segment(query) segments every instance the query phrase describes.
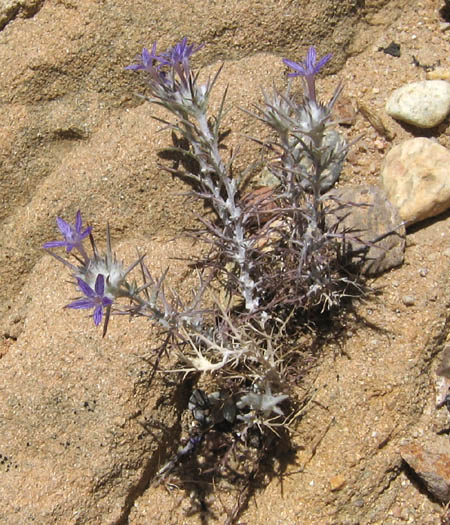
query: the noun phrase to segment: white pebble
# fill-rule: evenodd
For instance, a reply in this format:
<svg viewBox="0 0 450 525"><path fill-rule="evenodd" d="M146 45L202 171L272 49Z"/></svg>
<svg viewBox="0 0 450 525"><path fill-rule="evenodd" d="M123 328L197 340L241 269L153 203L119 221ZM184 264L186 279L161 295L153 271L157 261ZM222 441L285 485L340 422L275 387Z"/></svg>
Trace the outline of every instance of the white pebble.
<svg viewBox="0 0 450 525"><path fill-rule="evenodd" d="M450 111L450 83L442 80L426 80L424 81L411 83L395 90L388 99L386 105L386 111L391 117L415 126L423 128L431 128L443 122Z"/></svg>
<svg viewBox="0 0 450 525"><path fill-rule="evenodd" d="M413 306L415 303L415 299L413 296L405 295L407 296L403 296L402 300L405 306Z"/></svg>

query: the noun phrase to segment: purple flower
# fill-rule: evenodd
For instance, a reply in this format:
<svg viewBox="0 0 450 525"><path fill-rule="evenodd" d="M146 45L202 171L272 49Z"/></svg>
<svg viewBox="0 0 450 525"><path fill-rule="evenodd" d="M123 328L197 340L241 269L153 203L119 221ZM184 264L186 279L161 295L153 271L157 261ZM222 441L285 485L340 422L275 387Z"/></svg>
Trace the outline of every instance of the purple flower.
<svg viewBox="0 0 450 525"><path fill-rule="evenodd" d="M153 44L151 52L147 48L143 48L139 63L128 66L125 69L137 71L142 70L148 72L157 83L167 84L168 82L165 72L160 70L161 66L166 66L177 73L184 86L187 86L190 73L190 69L189 60L192 55L203 47L203 43L195 48L195 44L187 45L187 36L178 43L164 52L158 55L156 52L156 42Z"/></svg>
<svg viewBox="0 0 450 525"><path fill-rule="evenodd" d="M177 44L160 55L158 59L162 64L172 66L170 67L175 67L179 64L183 64L184 66L188 66L189 60L192 55L196 52L200 50L205 44L202 44L196 47L192 44L188 46L187 43L187 37L184 37L181 42L177 43Z"/></svg>
<svg viewBox="0 0 450 525"><path fill-rule="evenodd" d="M62 219L58 217L56 219L58 227L64 238L62 241L52 241L44 244L44 248L47 249L57 247L65 247L67 252L69 252L74 248L78 249L84 255L84 249L81 242L90 234L92 227L88 227L82 232L82 220L80 211L77 211L75 225L73 226Z"/></svg>
<svg viewBox="0 0 450 525"><path fill-rule="evenodd" d="M333 55L328 54L323 57L316 63L316 58L317 56L315 46L310 46L307 55L306 60L299 63L294 62L288 59L283 59L284 64L294 70L294 73L288 73L289 77L301 76L305 79L308 91L307 95L310 100L316 101L315 92L315 76L320 70L330 59Z"/></svg>
<svg viewBox="0 0 450 525"><path fill-rule="evenodd" d="M95 326L98 326L101 322L103 314L103 309L111 306L113 302L112 299L104 295L104 277L102 274L98 274L95 283L95 291L84 281L80 278L77 278L78 286L85 295L87 297L78 299L66 306L66 308L81 309L87 309L94 308L93 318Z"/></svg>
<svg viewBox="0 0 450 525"><path fill-rule="evenodd" d="M153 74L157 68L153 62L159 58L156 54L156 41L152 47L151 53L147 48L144 47L140 58L140 63L130 65L124 68L130 70L138 71L139 70L144 70Z"/></svg>
<svg viewBox="0 0 450 525"><path fill-rule="evenodd" d="M173 68L173 69L178 75L182 83L186 86L188 85L188 81L190 74L190 67L189 60L191 56L202 48L204 44L202 44L196 47L192 44L188 46L187 43L187 37L184 37L181 42L180 42L165 52L161 54L158 60L163 64Z"/></svg>

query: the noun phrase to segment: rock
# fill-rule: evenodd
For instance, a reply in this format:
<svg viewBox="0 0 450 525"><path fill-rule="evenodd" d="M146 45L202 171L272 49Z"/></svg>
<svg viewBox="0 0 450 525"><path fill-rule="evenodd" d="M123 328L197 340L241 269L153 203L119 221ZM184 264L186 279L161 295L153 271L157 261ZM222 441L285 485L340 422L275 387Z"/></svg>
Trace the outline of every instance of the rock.
<svg viewBox="0 0 450 525"><path fill-rule="evenodd" d="M330 490L333 492L341 490L345 485L346 481L345 477L339 474L335 476L334 476L329 480L330 486Z"/></svg>
<svg viewBox="0 0 450 525"><path fill-rule="evenodd" d="M4 28L11 20L13 20L19 16L30 17L34 15L40 8L43 3L43 0L2 0L0 3L0 30Z"/></svg>
<svg viewBox="0 0 450 525"><path fill-rule="evenodd" d="M430 493L436 498L443 503L447 503L450 499L450 454L444 453L431 452L427 450L420 444L408 444L402 446L400 449L401 456L414 471L423 482Z"/></svg>
<svg viewBox="0 0 450 525"><path fill-rule="evenodd" d="M387 154L381 174L382 184L391 203L398 208L401 218L409 224L415 223L430 217L436 216L450 207L450 179L449 175L450 153L446 148L427 138L420 137L408 140L396 146Z"/></svg>
<svg viewBox="0 0 450 525"><path fill-rule="evenodd" d="M351 233L347 240L352 246L353 251L366 248L362 268L362 272L367 275L375 275L402 264L404 259L405 239L405 229L397 211L388 200L383 190L374 186L360 186L362 187L335 189L326 194L340 202L351 202L357 205L337 211L335 215L342 219L346 215L339 227L340 232L342 228L355 231L353 241ZM360 241L375 242L375 245L365 245ZM385 234L388 234L379 241L375 240Z"/></svg>
<svg viewBox="0 0 450 525"><path fill-rule="evenodd" d="M450 412L450 400L449 396L450 384L450 346L446 345L443 350L441 358L441 362L436 371L437 378L436 379L436 408L442 408L445 404Z"/></svg>
<svg viewBox="0 0 450 525"><path fill-rule="evenodd" d="M415 126L423 128L431 128L441 123L446 117L450 111L450 83L442 80L425 80L408 84L394 91L389 98L386 104L386 112L392 117L396 119Z"/></svg>
<svg viewBox="0 0 450 525"><path fill-rule="evenodd" d="M426 79L429 80L441 80L450 81L450 68L442 67L437 67L437 68L427 72L426 75Z"/></svg>
<svg viewBox="0 0 450 525"><path fill-rule="evenodd" d="M402 301L405 306L413 306L415 303L415 299L414 297L409 295L406 295L402 297Z"/></svg>
<svg viewBox="0 0 450 525"><path fill-rule="evenodd" d="M345 126L353 126L356 120L356 111L353 103L350 97L343 95L341 95L337 100L333 108L332 116L334 121L339 124Z"/></svg>

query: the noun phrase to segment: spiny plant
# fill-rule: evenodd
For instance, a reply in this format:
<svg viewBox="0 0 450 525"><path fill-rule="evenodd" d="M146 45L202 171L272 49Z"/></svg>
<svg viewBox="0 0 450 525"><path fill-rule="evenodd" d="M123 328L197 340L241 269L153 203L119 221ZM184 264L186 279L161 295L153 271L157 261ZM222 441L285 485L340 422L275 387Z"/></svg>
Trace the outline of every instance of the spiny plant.
<svg viewBox="0 0 450 525"><path fill-rule="evenodd" d="M44 247L70 270L81 297L66 306L73 309L92 309L95 326L102 324L105 336L111 313L147 317L167 333L166 346L179 358L176 370L183 375L194 374L199 384L187 402L194 421L174 457L159 471L158 478L166 478L188 459L194 461L200 454L209 455L208 468L197 465L197 474L213 472L212 481L223 472L234 450L255 450L254 459L244 477L248 482L273 442L285 433L293 419L298 405L292 386L290 370L296 366L300 352L290 341L292 326L299 312L325 311L340 304L356 281L344 270L343 261L348 257L345 228L339 228L342 209L350 207L326 194L338 179L348 148L345 140L332 122L331 111L342 89L339 85L329 103L319 102L316 95L316 75L332 56L327 54L317 62L316 49L310 46L305 60L297 63L284 58L284 63L292 70L286 92L263 92L263 103L249 112L269 127L271 135L258 143L275 155L268 167L278 183L245 193L242 175L233 174L233 155L225 161L220 149L222 119L225 113L226 89L215 114L210 112L210 97L222 67L203 84L191 67L191 57L204 46L189 45L185 38L171 48L158 54L156 42L150 50L144 48L138 62L126 68L145 74L150 95L145 97L148 102L164 107L175 119L162 121L174 134L177 154L195 160L182 171L170 169L192 181L190 196L203 201L214 213L213 219L201 218L195 234L209 246L207 253L195 262L201 270L200 284L189 304L165 290L166 272L156 279L145 263L143 254L127 268L113 255L108 227L106 254L100 255L90 227L83 229L81 215L78 210L74 226L57 217L57 224L64 240L45 243ZM303 98L297 102L291 91L292 78L301 76L304 86ZM74 263L53 252L54 248L66 248L67 254L75 255ZM228 301L211 299L220 287L228 294ZM140 268L142 284L129 276L135 268ZM200 388L204 376L210 376L209 391ZM91 256L84 245L88 237L91 245Z"/></svg>

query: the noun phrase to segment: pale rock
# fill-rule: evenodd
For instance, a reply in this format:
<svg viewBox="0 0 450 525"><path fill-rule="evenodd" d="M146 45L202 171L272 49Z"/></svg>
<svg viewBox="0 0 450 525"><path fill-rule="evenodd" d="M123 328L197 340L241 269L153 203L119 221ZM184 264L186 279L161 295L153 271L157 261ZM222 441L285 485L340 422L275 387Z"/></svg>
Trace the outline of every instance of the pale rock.
<svg viewBox="0 0 450 525"><path fill-rule="evenodd" d="M386 104L386 112L392 117L403 122L422 128L431 128L441 123L447 116L450 111L450 83L443 80L427 80L408 84L394 91L390 96Z"/></svg>
<svg viewBox="0 0 450 525"><path fill-rule="evenodd" d="M391 203L397 207L403 220L409 224L413 224L420 221L438 215L450 207L450 179L449 175L450 153L445 147L427 138L420 137L408 140L396 146L387 154L381 174L382 184Z"/></svg>

